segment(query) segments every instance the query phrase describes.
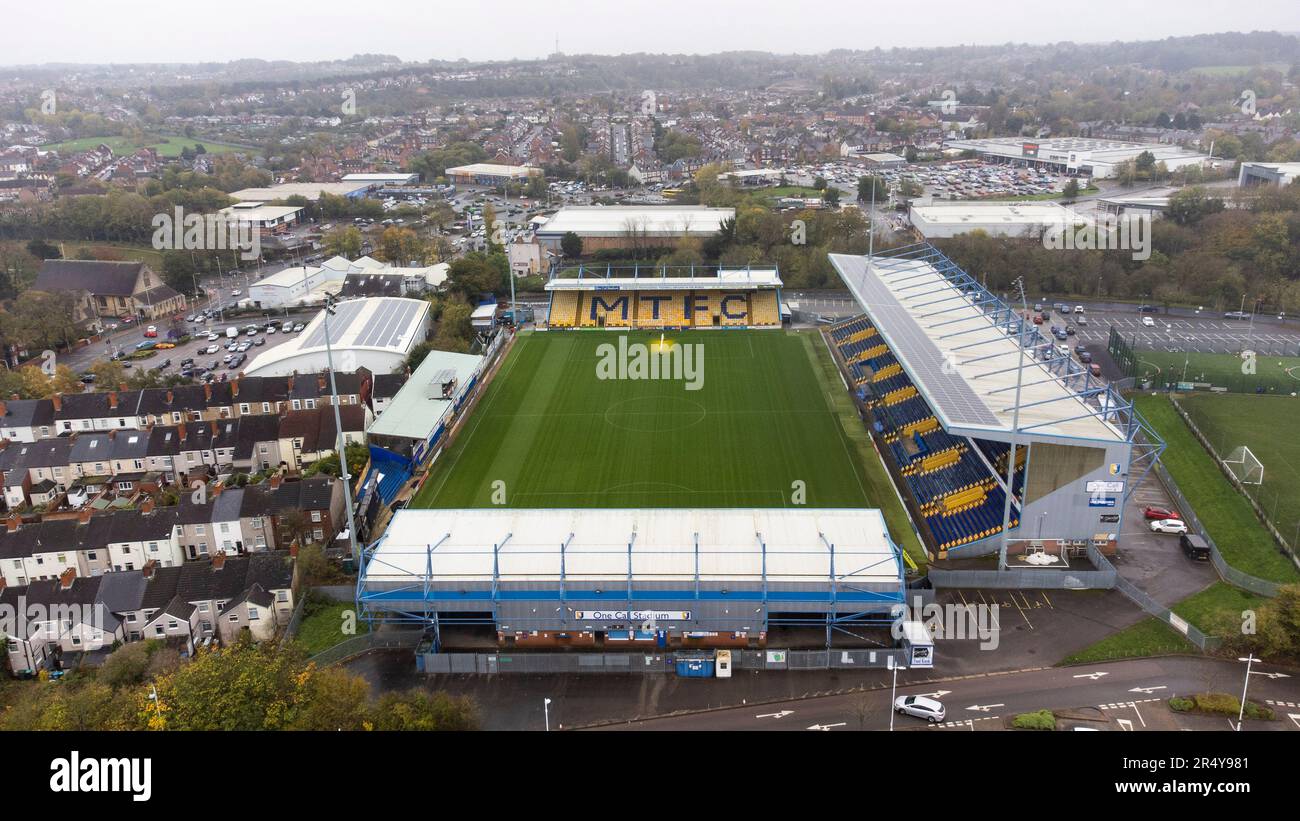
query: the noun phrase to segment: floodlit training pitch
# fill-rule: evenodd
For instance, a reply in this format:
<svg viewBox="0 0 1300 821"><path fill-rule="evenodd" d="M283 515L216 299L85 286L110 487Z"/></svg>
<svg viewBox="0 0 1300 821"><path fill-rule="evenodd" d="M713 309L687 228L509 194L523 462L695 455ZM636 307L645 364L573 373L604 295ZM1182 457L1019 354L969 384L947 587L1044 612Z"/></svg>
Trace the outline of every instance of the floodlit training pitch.
<svg viewBox="0 0 1300 821"><path fill-rule="evenodd" d="M739 331L669 332L664 338L686 365L684 372L645 379L634 359L659 350L660 332L539 332L523 333L451 448L436 461L412 507L790 507L879 507L885 510L895 542L913 540L907 520L819 336L813 332Z"/></svg>

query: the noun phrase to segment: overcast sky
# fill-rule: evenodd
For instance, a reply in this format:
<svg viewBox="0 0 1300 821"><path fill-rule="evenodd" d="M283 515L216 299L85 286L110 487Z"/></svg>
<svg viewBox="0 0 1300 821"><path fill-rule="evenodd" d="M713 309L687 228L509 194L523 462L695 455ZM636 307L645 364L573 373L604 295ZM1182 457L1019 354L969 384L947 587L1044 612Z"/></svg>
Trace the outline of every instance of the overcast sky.
<svg viewBox="0 0 1300 821"><path fill-rule="evenodd" d="M654 0L632 4L621 0L457 0L380 0L371 3L348 0L169 2L162 0L15 0L5 13L8 35L0 60L5 65L57 62L193 62L256 58L304 61L343 58L360 53L389 53L406 60L451 59L535 59L554 51L556 36L565 53L713 53L729 50L817 53L830 49L1030 42L1139 40L1224 31L1300 31L1300 3L1295 0L1128 0L1102 3L976 2L969 0L929 0L919 3L860 0Z"/></svg>

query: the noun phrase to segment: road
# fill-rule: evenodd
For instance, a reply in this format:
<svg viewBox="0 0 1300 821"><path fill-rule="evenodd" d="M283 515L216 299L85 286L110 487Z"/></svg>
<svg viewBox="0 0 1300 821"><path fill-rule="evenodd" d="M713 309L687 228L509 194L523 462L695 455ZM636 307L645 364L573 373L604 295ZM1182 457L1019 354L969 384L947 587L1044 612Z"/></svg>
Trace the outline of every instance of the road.
<svg viewBox="0 0 1300 821"><path fill-rule="evenodd" d="M898 695L925 695L942 700L949 712L944 724L931 728L922 720L904 716L893 717L896 729L978 729L977 724L999 725L1008 716L1041 709L1064 710L1091 708L1126 719L1132 730L1171 728L1149 726L1143 707L1169 697L1207 691L1240 692L1245 669L1242 664L1214 659L1171 657L1125 661L1078 667L1050 668L991 675L979 675L951 681L924 681L928 673L910 670L899 674ZM752 730L806 731L811 730L888 730L891 716L890 674L882 672L868 677L867 691L855 693L782 701L606 725L597 729L694 731L699 730L747 731ZM1272 705L1279 722L1246 722L1244 730L1300 731L1300 674L1269 665L1255 665L1250 684L1249 700ZM1229 719L1195 717L1196 729L1230 729ZM563 720L563 702L550 705L552 720ZM1270 679L1270 673L1290 676Z"/></svg>

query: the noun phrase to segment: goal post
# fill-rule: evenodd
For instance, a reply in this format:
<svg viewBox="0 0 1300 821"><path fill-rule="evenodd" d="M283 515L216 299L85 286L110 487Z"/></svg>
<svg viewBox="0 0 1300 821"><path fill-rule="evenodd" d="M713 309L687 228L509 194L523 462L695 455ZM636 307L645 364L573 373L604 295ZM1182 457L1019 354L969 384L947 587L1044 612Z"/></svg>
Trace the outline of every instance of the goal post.
<svg viewBox="0 0 1300 821"><path fill-rule="evenodd" d="M1248 447L1243 445L1236 448L1223 460L1225 465L1243 485L1261 485L1264 477L1264 466Z"/></svg>

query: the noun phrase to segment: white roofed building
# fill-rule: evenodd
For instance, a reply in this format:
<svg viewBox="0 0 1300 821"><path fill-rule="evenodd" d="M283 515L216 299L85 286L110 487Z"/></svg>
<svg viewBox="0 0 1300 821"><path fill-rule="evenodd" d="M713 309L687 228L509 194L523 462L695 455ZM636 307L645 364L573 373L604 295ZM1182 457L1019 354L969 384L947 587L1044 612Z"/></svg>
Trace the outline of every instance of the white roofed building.
<svg viewBox="0 0 1300 821"><path fill-rule="evenodd" d="M426 300L383 297L347 300L337 303L335 314L329 317L329 339L335 371L352 372L363 366L375 374L392 373L403 366L412 348L426 339L431 325L429 304ZM286 376L296 373L318 373L329 369L326 346L325 312L321 311L294 340L261 352L244 371L247 376Z"/></svg>

